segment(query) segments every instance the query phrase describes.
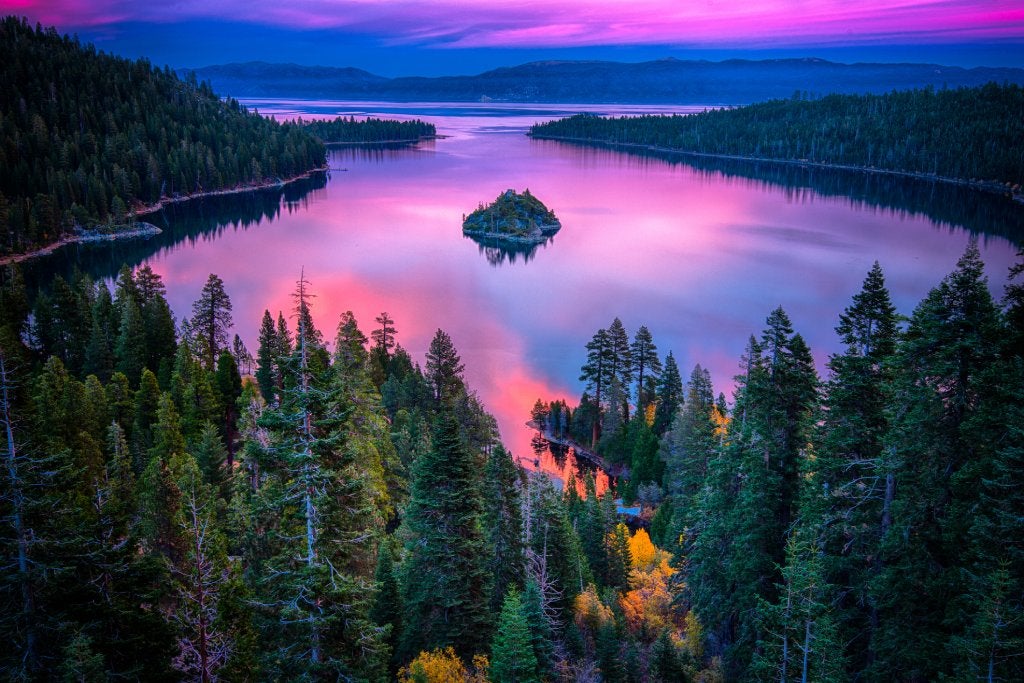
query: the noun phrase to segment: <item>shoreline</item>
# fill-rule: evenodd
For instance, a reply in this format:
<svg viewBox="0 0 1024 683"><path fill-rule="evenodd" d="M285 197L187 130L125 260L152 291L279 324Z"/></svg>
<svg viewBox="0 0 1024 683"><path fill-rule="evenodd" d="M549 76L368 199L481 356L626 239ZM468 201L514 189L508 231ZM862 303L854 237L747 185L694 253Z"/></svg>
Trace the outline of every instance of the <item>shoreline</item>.
<svg viewBox="0 0 1024 683"><path fill-rule="evenodd" d="M125 218L136 219L159 211L169 204L184 202L205 197L230 195L281 187L308 178L317 173L331 171L328 166L324 165L289 178L238 187L207 191L186 195L162 198L156 203L142 206L129 212ZM73 234L29 252L0 256L0 267L14 264L51 254L58 249L71 244L148 237L160 232L159 228L139 220L140 224L150 226L159 232L155 233L148 229L144 228L99 235L93 231L79 234Z"/></svg>
<svg viewBox="0 0 1024 683"><path fill-rule="evenodd" d="M527 427L534 429L547 441L569 448L573 448L574 456L588 462L603 471L607 476L617 478L622 477L625 473L625 468L620 465L611 465L599 454L581 445L569 437L557 437L533 420L525 422Z"/></svg>
<svg viewBox="0 0 1024 683"><path fill-rule="evenodd" d="M323 142L324 146L330 148L338 148L358 146L376 146L399 145L410 145L425 141L431 141L451 137L444 135L430 135L416 138L392 140L374 141L341 141Z"/></svg>
<svg viewBox="0 0 1024 683"><path fill-rule="evenodd" d="M584 144L593 146L618 147L674 154L693 157L763 163L781 164L837 170L851 172L887 175L910 179L937 182L965 187L990 194L1002 195L1019 204L1024 204L1024 192L1015 192L1004 184L997 181L978 181L913 171L903 171L844 164L840 164L793 159L777 159L773 158L689 151L682 149L637 143L612 142L587 138L577 138L561 136L537 135L527 133L528 137L535 139Z"/></svg>

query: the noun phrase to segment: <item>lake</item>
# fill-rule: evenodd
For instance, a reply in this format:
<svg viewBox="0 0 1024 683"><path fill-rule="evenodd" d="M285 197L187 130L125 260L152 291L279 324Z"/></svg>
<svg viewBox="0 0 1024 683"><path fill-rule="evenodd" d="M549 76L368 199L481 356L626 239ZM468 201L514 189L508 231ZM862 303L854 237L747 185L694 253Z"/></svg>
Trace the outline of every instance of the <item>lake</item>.
<svg viewBox="0 0 1024 683"><path fill-rule="evenodd" d="M669 155L640 155L531 139L523 135L530 124L583 110L611 114L695 111L702 108L666 107L349 103L288 101L245 103L280 118L345 115L421 118L435 124L443 138L400 149L347 148L329 151L330 174L275 190L175 204L146 219L162 227L165 234L147 241L70 247L27 266L27 278L36 284L76 266L101 277L111 277L122 263L148 263L164 278L176 316L186 316L211 271L222 277L233 302L235 326L254 355L261 313L290 310L293 286L303 269L317 296L312 307L317 325L332 339L341 312L352 310L367 335L382 310L395 318L399 341L420 363L437 328L450 333L465 363L467 380L498 420L504 443L527 465L564 477L574 463L530 444L534 433L524 425L535 399L565 398L575 404L583 388L578 378L588 339L618 315L632 335L641 324L649 327L661 355L672 350L686 379L696 362L710 369L716 388L729 395L747 337L760 334L767 314L781 304L813 350L821 372L828 354L839 350L833 326L875 260L881 263L898 310L906 315L953 267L973 234L977 234L993 292L999 297L1024 232L1024 208L1005 199L946 185L776 165L689 160ZM564 227L550 242L524 254L481 246L461 234L462 217L508 188L528 189L555 212Z"/></svg>

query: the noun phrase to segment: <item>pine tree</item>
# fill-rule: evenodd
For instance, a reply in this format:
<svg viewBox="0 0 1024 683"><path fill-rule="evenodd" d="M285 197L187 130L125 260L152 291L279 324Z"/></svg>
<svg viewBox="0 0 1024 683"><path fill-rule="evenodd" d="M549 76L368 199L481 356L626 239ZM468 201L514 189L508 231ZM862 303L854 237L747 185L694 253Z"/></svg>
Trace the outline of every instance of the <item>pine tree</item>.
<svg viewBox="0 0 1024 683"><path fill-rule="evenodd" d="M832 606L834 602L833 589L824 578L821 551L806 537L806 529L792 535L786 545L786 563L782 571L782 580L775 603L762 602L760 606L762 638L751 669L760 677L784 681L798 678L802 681L819 681L829 683L847 680L844 668L844 644L840 636Z"/></svg>
<svg viewBox="0 0 1024 683"><path fill-rule="evenodd" d="M718 445L718 441L713 413L716 409L710 374L698 364L693 368L687 388L687 398L661 443L660 455L665 465L664 482L667 492L677 500L682 509L688 509L692 499L706 479L709 463Z"/></svg>
<svg viewBox="0 0 1024 683"><path fill-rule="evenodd" d="M628 588L630 572L632 568L632 558L629 543L630 534L628 528L622 523L618 523L606 538L606 542L608 561L608 568L605 580L606 585L624 590Z"/></svg>
<svg viewBox="0 0 1024 683"><path fill-rule="evenodd" d="M629 422L629 389L634 373L634 360L632 356L628 335L620 319L616 317L608 329L608 345L610 364L610 377L617 379L622 390L621 405L623 423ZM611 409L619 409L616 405L610 403Z"/></svg>
<svg viewBox="0 0 1024 683"><path fill-rule="evenodd" d="M636 371L637 383L637 410L643 412L646 407L655 397L647 393L647 385L644 380L657 380L662 370L661 362L657 354L657 348L649 331L645 326L641 326L637 332L630 348L631 358Z"/></svg>
<svg viewBox="0 0 1024 683"><path fill-rule="evenodd" d="M216 681L233 648L232 635L223 621L218 619L221 593L228 579L226 542L217 524L216 493L205 481L194 460L185 453L174 463L176 486L181 493L180 506L173 516L184 550L179 561L171 567L177 597L172 619L179 628L178 653L174 660L174 667L190 680Z"/></svg>
<svg viewBox="0 0 1024 683"><path fill-rule="evenodd" d="M114 310L113 303L109 290L105 285L101 284L97 287L97 292L92 312L92 327L85 353L83 372L87 374L94 374L102 381L108 381L114 370L116 360L114 352L116 338L117 322L114 318Z"/></svg>
<svg viewBox="0 0 1024 683"><path fill-rule="evenodd" d="M191 322L196 338L200 358L206 370L213 373L215 367L215 362L222 349L226 348L228 341L228 332L232 325L232 303L224 288L224 283L217 275L211 273L201 292L199 299L194 302L192 308L193 316Z"/></svg>
<svg viewBox="0 0 1024 683"><path fill-rule="evenodd" d="M532 577L526 580L525 590L522 597L523 611L532 645L533 653L537 663L536 674L538 679L545 680L552 677L554 660L554 630L551 622L545 613L543 594L539 584Z"/></svg>
<svg viewBox="0 0 1024 683"><path fill-rule="evenodd" d="M426 376L432 387L435 401L453 401L464 389L463 376L464 366L449 335L439 328L431 342L426 355Z"/></svg>
<svg viewBox="0 0 1024 683"><path fill-rule="evenodd" d="M511 587L517 589L523 587L525 562L522 544L522 527L520 493L520 470L510 454L499 444L492 449L488 455L483 477L484 505L482 523L489 553L487 569L492 578L492 585L489 606L493 614L499 612L505 595Z"/></svg>
<svg viewBox="0 0 1024 683"><path fill-rule="evenodd" d="M611 352L610 341L607 330L601 329L596 333L591 341L586 345L587 351L587 360L581 369L580 381L586 382L587 391L594 390L594 403L597 413L592 425L591 448L595 448L601 435L601 410L603 394L611 378L611 367L610 356Z"/></svg>
<svg viewBox="0 0 1024 683"><path fill-rule="evenodd" d="M258 337L257 368L255 375L261 394L268 403L272 403L276 400L277 394L276 370L278 341L273 319L270 314L269 310L265 310L262 319Z"/></svg>
<svg viewBox="0 0 1024 683"><path fill-rule="evenodd" d="M26 678L32 675L37 665L38 651L38 626L36 614L37 573L38 563L32 556L32 540L40 532L31 529L31 488L38 474L35 470L42 464L29 458L17 435L16 418L14 400L18 393L15 371L5 347L0 340L0 424L3 428L3 473L1 494L4 502L4 524L2 555L4 566L9 567L0 586L0 598L4 609L0 610L3 632L11 635L6 654L0 656L0 671L11 679Z"/></svg>
<svg viewBox="0 0 1024 683"><path fill-rule="evenodd" d="M459 426L450 408L443 404L435 422L432 449L417 460L413 470L410 501L406 513L406 558L403 569L404 624L398 659L408 661L419 652L450 645L464 658L483 651L487 643L490 587L486 568L487 552L482 523L483 514L478 459L462 442Z"/></svg>
<svg viewBox="0 0 1024 683"><path fill-rule="evenodd" d="M681 656L677 647L671 637L668 629L663 629L651 648L650 659L650 679L655 683L669 683L680 682L688 680Z"/></svg>
<svg viewBox="0 0 1024 683"><path fill-rule="evenodd" d="M402 604L401 591L390 541L385 540L380 544L374 578L374 599L369 615L370 619L379 626L388 628L387 642L393 653L401 636L402 626Z"/></svg>
<svg viewBox="0 0 1024 683"><path fill-rule="evenodd" d="M677 411L684 400L684 386L677 365L671 350L666 357L664 367L657 384L657 405L655 415L654 432L660 436L670 427Z"/></svg>
<svg viewBox="0 0 1024 683"><path fill-rule="evenodd" d="M875 657L869 648L878 620L878 609L870 595L870 585L880 570L880 545L895 494L895 479L883 441L889 428L885 387L891 373L891 361L899 338L898 317L889 296L880 267L876 261L864 282L863 287L842 315L836 330L847 350L829 357L830 378L825 388L823 418L817 430L814 466L808 470L808 490L820 492L805 501L801 514L806 523L819 525L823 545L822 572L826 581L850 588L839 597L842 611L837 617L838 625L847 638L853 670L861 670Z"/></svg>
<svg viewBox="0 0 1024 683"><path fill-rule="evenodd" d="M234 454L236 449L238 410L237 403L242 393L242 382L235 357L225 349L220 354L214 379L214 387L221 414L219 424L222 437L227 448L228 456L227 464L229 469L233 468Z"/></svg>
<svg viewBox="0 0 1024 683"><path fill-rule="evenodd" d="M357 441L364 436L345 423L352 405L336 374L329 366L310 315L308 282L301 276L295 294L298 325L295 350L285 363L285 389L279 406L263 408L253 429L261 436L250 454L253 492L238 502L245 515L268 521L268 534L249 539L258 546L247 551L255 562L257 602L264 605L262 625L268 676L378 678L386 661L383 633L368 620L376 540L384 521L376 481L381 462L358 461L357 454L368 454Z"/></svg>
<svg viewBox="0 0 1024 683"><path fill-rule="evenodd" d="M145 347L145 326L138 303L130 298L122 307L123 312L120 320L119 333L115 347L116 370L128 377L130 381L135 382L146 367L147 351Z"/></svg>
<svg viewBox="0 0 1024 683"><path fill-rule="evenodd" d="M999 420L992 421L993 411L1002 411L990 403L993 367L997 362L1002 327L1000 314L990 294L976 244L971 242L954 271L926 296L915 310L895 358L888 417L890 426L885 442L895 487L890 520L883 519L884 533L881 549L882 571L872 584L871 598L878 606L880 625L870 646L876 657L869 670L907 678L931 679L952 668L952 661L942 655L951 634L944 615L948 610L955 623L969 623L977 605L962 605L955 597L968 591L959 559L970 544L970 520L979 506L982 477L991 471L995 458L994 445L1002 437Z"/></svg>
<svg viewBox="0 0 1024 683"><path fill-rule="evenodd" d="M176 334L175 321L165 295L166 291L161 278L146 264L135 273L135 283L138 291L141 316L145 330L146 366L155 373L159 373L161 361L167 361L173 357L176 349Z"/></svg>
<svg viewBox="0 0 1024 683"><path fill-rule="evenodd" d="M222 498L227 499L230 492L231 466L228 454L218 429L211 423L207 422L203 427L191 450L197 465L205 483Z"/></svg>
<svg viewBox="0 0 1024 683"><path fill-rule="evenodd" d="M534 652L528 624L519 593L515 587L510 587L504 599L496 631L491 648L490 677L494 683L540 683L537 674L537 662Z"/></svg>
<svg viewBox="0 0 1024 683"><path fill-rule="evenodd" d="M394 327L395 320L391 319L387 312L383 312L375 319L380 328L372 331L371 336L375 347L382 349L388 355L395 344L395 338L397 331Z"/></svg>

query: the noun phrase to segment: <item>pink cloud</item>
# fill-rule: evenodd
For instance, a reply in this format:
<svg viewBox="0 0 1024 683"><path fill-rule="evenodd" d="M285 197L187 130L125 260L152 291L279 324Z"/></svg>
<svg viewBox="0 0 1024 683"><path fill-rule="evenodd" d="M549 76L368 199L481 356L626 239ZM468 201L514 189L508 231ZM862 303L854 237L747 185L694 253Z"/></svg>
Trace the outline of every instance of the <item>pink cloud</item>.
<svg viewBox="0 0 1024 683"><path fill-rule="evenodd" d="M502 0L291 0L182 0L172 3L140 3L127 0L0 0L0 12L29 15L30 19L68 29L103 26L128 21L165 23L193 19L218 19L308 29L330 29L374 35L390 43L461 47L560 47L565 46L659 44L684 46L745 47L793 44L865 44L900 39L911 42L941 42L1024 37L1024 6L1017 0L867 0L856 4L843 0L796 0L680 2L676 0L601 1L558 0L509 3Z"/></svg>

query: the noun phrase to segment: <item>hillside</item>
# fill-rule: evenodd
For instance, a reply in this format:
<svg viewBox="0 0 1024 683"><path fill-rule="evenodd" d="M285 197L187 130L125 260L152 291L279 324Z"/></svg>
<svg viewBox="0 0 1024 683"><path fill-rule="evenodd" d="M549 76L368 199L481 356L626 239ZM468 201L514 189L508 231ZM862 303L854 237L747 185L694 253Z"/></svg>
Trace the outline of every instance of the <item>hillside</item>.
<svg viewBox="0 0 1024 683"><path fill-rule="evenodd" d="M292 64L247 63L205 67L195 71L199 80L209 80L216 90L238 97L325 97L360 100L487 101L587 103L741 104L791 96L796 90L813 95L879 93L908 88L977 86L988 82L1024 84L1024 70L1009 68L965 68L926 64L842 64L819 59L733 60L718 62L668 59L637 63L601 61L544 61L497 69L474 75L443 77L403 77L390 79L352 68L302 67Z"/></svg>
<svg viewBox="0 0 1024 683"><path fill-rule="evenodd" d="M531 127L530 135L541 138L656 147L663 150L865 168L998 184L1003 188L1018 193L1024 180L1024 87L988 85L981 87L937 91L929 89L894 92L883 95L831 95L818 100L788 99L683 116L601 117L583 114Z"/></svg>
<svg viewBox="0 0 1024 683"><path fill-rule="evenodd" d="M71 236L76 226L124 222L134 210L159 203L162 199L263 184L300 175L325 163L324 145L296 125L279 124L250 112L233 100L221 101L209 86L154 67L148 61L117 58L49 29L33 28L23 21L9 16L0 22L0 146L0 255L25 252Z"/></svg>

